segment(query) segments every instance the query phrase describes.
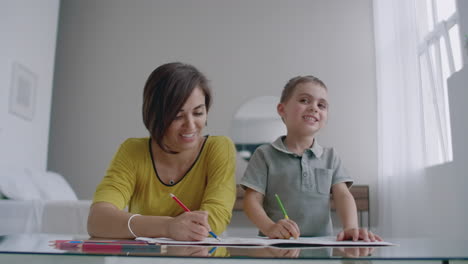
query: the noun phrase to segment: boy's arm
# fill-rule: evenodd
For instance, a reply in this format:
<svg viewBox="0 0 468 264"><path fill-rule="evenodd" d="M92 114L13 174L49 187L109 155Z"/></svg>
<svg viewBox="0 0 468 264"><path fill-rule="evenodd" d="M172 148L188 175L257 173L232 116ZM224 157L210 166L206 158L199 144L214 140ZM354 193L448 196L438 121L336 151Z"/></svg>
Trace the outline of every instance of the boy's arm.
<svg viewBox="0 0 468 264"><path fill-rule="evenodd" d="M357 209L354 198L350 192L345 182L341 182L333 185L332 188L332 192L337 212L343 226L343 230L352 229L358 229Z"/></svg>
<svg viewBox="0 0 468 264"><path fill-rule="evenodd" d="M250 188L246 188L244 196L243 205L244 211L250 220L258 227L261 232L265 234L265 231L269 229L271 226L275 224L267 215L262 205L263 203L264 195Z"/></svg>
<svg viewBox="0 0 468 264"><path fill-rule="evenodd" d="M343 230L337 236L337 240L351 240L356 241L359 239L366 241L383 241L379 236L365 229L359 229L358 222L357 213L357 209L354 198L350 192L346 183L343 182L332 185L332 190L333 198L335 202L335 206L339 217L343 226Z"/></svg>
<svg viewBox="0 0 468 264"><path fill-rule="evenodd" d="M243 207L245 212L248 217L259 229L263 234L271 238L281 238L288 239L291 237L298 238L300 234L299 228L295 222L289 219L280 219L277 224L271 219L268 216L263 208L262 204L263 204L264 195L250 188L246 188L246 191L244 195Z"/></svg>

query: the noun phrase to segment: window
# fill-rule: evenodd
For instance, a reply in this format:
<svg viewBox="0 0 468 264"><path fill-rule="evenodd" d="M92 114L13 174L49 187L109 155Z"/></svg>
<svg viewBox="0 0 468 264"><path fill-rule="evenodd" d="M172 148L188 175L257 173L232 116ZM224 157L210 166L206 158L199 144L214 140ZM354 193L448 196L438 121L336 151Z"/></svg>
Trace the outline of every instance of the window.
<svg viewBox="0 0 468 264"><path fill-rule="evenodd" d="M447 78L451 76L454 72L460 70L462 66L461 44L459 30L459 20L455 0L419 0L417 8L418 12L417 21L419 36L418 35L419 43L418 51L419 59L422 107L425 138L425 162L427 166L430 166L452 161L453 160L447 87Z"/></svg>

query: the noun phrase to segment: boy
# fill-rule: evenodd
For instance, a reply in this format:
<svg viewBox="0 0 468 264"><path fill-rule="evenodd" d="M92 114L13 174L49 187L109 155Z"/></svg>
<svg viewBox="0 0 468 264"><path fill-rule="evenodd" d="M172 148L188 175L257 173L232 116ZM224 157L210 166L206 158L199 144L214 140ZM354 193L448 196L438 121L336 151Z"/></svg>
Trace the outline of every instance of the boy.
<svg viewBox="0 0 468 264"><path fill-rule="evenodd" d="M251 221L259 228L260 232L271 238L286 238L304 236L327 236L332 235L332 228L329 205L330 193L333 195L337 211L344 229L337 235L337 240L349 240L382 241L380 237L365 229L358 228L357 211L354 199L348 189L352 184L352 180L346 173L337 154L333 148L323 148L316 142L315 137L320 129L324 127L327 121L328 107L327 88L321 80L312 76L298 76L290 80L284 87L277 110L287 128L287 135L279 138L272 143L259 147L252 156L241 183L246 190L244 201L244 210ZM290 219L284 215L274 195L281 197Z"/></svg>

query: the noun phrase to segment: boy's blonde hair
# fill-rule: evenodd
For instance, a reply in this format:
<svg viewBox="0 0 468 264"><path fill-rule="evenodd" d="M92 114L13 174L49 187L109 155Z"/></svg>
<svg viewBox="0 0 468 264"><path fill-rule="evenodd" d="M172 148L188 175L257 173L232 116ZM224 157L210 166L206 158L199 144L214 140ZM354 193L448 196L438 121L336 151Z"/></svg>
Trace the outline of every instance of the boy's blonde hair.
<svg viewBox="0 0 468 264"><path fill-rule="evenodd" d="M283 103L289 100L298 84L310 82L314 83L322 87L326 90L328 90L326 86L323 81L322 81L318 78L311 75L306 75L308 76L298 76L293 78L289 80L283 89L280 100L280 103Z"/></svg>

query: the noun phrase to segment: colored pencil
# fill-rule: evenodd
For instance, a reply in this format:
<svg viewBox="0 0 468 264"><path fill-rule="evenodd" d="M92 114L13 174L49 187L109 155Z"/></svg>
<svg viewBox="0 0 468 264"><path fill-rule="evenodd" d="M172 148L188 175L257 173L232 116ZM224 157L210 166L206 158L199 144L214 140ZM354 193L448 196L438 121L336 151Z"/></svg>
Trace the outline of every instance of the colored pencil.
<svg viewBox="0 0 468 264"><path fill-rule="evenodd" d="M217 247L214 247L210 249L208 253L210 255L214 253L216 251Z"/></svg>
<svg viewBox="0 0 468 264"><path fill-rule="evenodd" d="M147 244L147 242L146 241L132 240L55 240L51 241L48 241L52 244L71 243L81 244L86 243L97 243L116 244Z"/></svg>
<svg viewBox="0 0 468 264"><path fill-rule="evenodd" d="M189 212L191 212L191 210L182 203L183 202L179 200L174 194L170 193L170 195L174 201L175 200L184 210L184 211ZM211 235L216 239L219 241L221 241L215 233L211 231L209 231L210 235Z"/></svg>
<svg viewBox="0 0 468 264"><path fill-rule="evenodd" d="M136 244L130 245L108 244L81 244L81 252L94 253L130 253L128 252L137 253L141 253L146 252L157 253L161 252L161 245L140 245Z"/></svg>
<svg viewBox="0 0 468 264"><path fill-rule="evenodd" d="M285 217L285 219L289 219L289 217L281 201L279 196L276 193L275 195L276 199Z"/></svg>
<svg viewBox="0 0 468 264"><path fill-rule="evenodd" d="M119 241L118 245L115 241L109 241L110 243L99 242L95 243L93 242L89 242L79 243L82 241L70 241L62 240L52 245L57 249L72 251L77 251L89 253L126 253L133 252L135 253L140 252L144 252L159 253L161 250L160 245L148 244L146 242L142 243L136 243L122 244L128 241Z"/></svg>

